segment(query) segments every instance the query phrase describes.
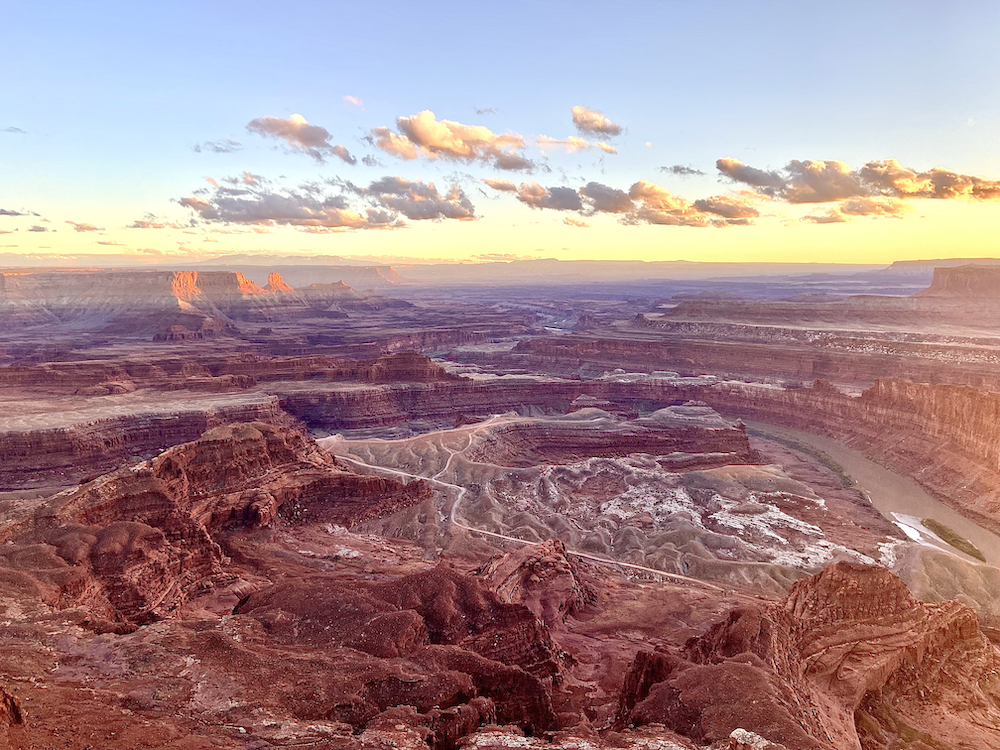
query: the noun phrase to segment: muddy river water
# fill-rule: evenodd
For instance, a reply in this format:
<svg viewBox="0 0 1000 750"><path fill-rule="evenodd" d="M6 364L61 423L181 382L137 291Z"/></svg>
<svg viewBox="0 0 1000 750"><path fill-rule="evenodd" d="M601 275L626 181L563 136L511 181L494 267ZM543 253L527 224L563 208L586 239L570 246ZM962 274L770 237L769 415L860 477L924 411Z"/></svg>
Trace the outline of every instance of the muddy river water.
<svg viewBox="0 0 1000 750"><path fill-rule="evenodd" d="M982 551L989 565L1000 567L1000 536L988 531L933 497L914 481L898 474L873 461L857 450L851 449L833 439L790 428L745 420L750 429L803 444L824 453L843 469L844 473L851 477L868 497L874 507L890 520L896 522L911 538L918 532L928 541L929 532L919 526L920 519L932 518L951 528ZM979 562L962 554L963 558Z"/></svg>

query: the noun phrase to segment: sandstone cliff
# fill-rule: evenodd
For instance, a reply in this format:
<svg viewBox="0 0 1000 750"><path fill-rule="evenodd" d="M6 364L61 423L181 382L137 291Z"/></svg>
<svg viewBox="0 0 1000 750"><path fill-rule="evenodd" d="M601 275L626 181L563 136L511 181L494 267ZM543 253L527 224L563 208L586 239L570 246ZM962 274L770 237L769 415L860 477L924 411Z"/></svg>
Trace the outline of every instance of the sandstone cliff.
<svg viewBox="0 0 1000 750"><path fill-rule="evenodd" d="M80 420L65 426L27 426L20 428L12 424L0 433L0 489L9 489L66 485L113 469L131 460L147 457L170 446L196 439L207 430L232 422L253 421L274 424L289 424L291 420L280 408L277 397L257 396L237 399L205 400L201 409L194 403L176 403L176 410L147 404L130 414L117 415L98 408L80 413Z"/></svg>
<svg viewBox="0 0 1000 750"><path fill-rule="evenodd" d="M981 302L989 300L1000 302L1000 268L993 265L968 264L954 267L935 267L931 285L926 289L918 293L917 297L932 297L965 299L974 298Z"/></svg>

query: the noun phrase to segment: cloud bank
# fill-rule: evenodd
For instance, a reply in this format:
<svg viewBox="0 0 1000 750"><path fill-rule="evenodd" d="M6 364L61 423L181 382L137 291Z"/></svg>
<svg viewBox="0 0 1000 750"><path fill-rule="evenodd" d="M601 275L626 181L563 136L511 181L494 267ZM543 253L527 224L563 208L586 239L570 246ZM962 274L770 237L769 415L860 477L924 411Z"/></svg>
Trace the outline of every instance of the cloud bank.
<svg viewBox="0 0 1000 750"><path fill-rule="evenodd" d="M545 187L536 182L524 182L519 186L507 180L483 179L487 186L500 192L513 194L521 202L535 209L545 209L578 213L583 216L602 214L618 215L621 223L705 227L719 227L750 224L760 214L752 203L763 198L750 192L732 196L716 196L692 202L671 193L663 187L648 181L637 181L627 191L593 181L578 189L565 186ZM586 222L576 219L564 218L564 223L573 226L590 226Z"/></svg>
<svg viewBox="0 0 1000 750"><path fill-rule="evenodd" d="M855 198L880 197L902 199L924 198L931 199L953 199L1000 200L1000 181L990 180L937 167L922 172L903 166L894 159L867 162L861 169L851 169L845 162L834 160L793 160L780 170L763 170L749 166L733 158L723 158L716 161L719 172L734 181L756 188L763 194L795 204L834 202Z"/></svg>
<svg viewBox="0 0 1000 750"><path fill-rule="evenodd" d="M255 225L284 225L312 231L399 228L406 226L404 219L415 221L450 219L464 221L476 219L475 207L457 184L441 194L432 182L413 181L397 176L386 176L363 187L347 182L338 182L323 184L307 183L294 188L278 188L260 177L250 183L240 178L228 179L211 189L201 189L177 202L191 210L204 222L213 223Z"/></svg>

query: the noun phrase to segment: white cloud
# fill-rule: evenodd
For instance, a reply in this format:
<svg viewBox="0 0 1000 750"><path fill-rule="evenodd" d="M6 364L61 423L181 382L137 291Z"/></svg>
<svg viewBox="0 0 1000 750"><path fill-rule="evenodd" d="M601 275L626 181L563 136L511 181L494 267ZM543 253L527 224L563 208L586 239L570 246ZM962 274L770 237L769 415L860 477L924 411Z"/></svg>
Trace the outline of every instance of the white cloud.
<svg viewBox="0 0 1000 750"><path fill-rule="evenodd" d="M606 117L601 111L589 109L581 105L576 105L571 108L573 122L579 132L590 135L618 136L623 132L623 128Z"/></svg>

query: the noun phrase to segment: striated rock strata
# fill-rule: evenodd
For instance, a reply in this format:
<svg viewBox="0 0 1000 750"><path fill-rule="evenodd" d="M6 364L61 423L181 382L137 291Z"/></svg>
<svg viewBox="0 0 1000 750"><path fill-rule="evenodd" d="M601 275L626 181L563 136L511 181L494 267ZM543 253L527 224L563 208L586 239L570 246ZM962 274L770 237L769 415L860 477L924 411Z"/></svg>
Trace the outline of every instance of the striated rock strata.
<svg viewBox="0 0 1000 750"><path fill-rule="evenodd" d="M0 489L65 485L112 469L138 457L144 458L166 447L195 439L205 431L229 423L247 421L287 424L291 421L280 408L277 397L257 397L218 403L208 401L202 409L188 403L187 408L178 403L178 411L148 408L120 416L95 411L94 417L66 426L0 430Z"/></svg>
<svg viewBox="0 0 1000 750"><path fill-rule="evenodd" d="M539 544L526 546L514 553L497 557L476 573L503 601L523 604L551 629L564 623L566 618L583 610L586 605L595 601L596 594L587 584L581 581L574 565L567 556L566 547L560 540L550 540Z"/></svg>

